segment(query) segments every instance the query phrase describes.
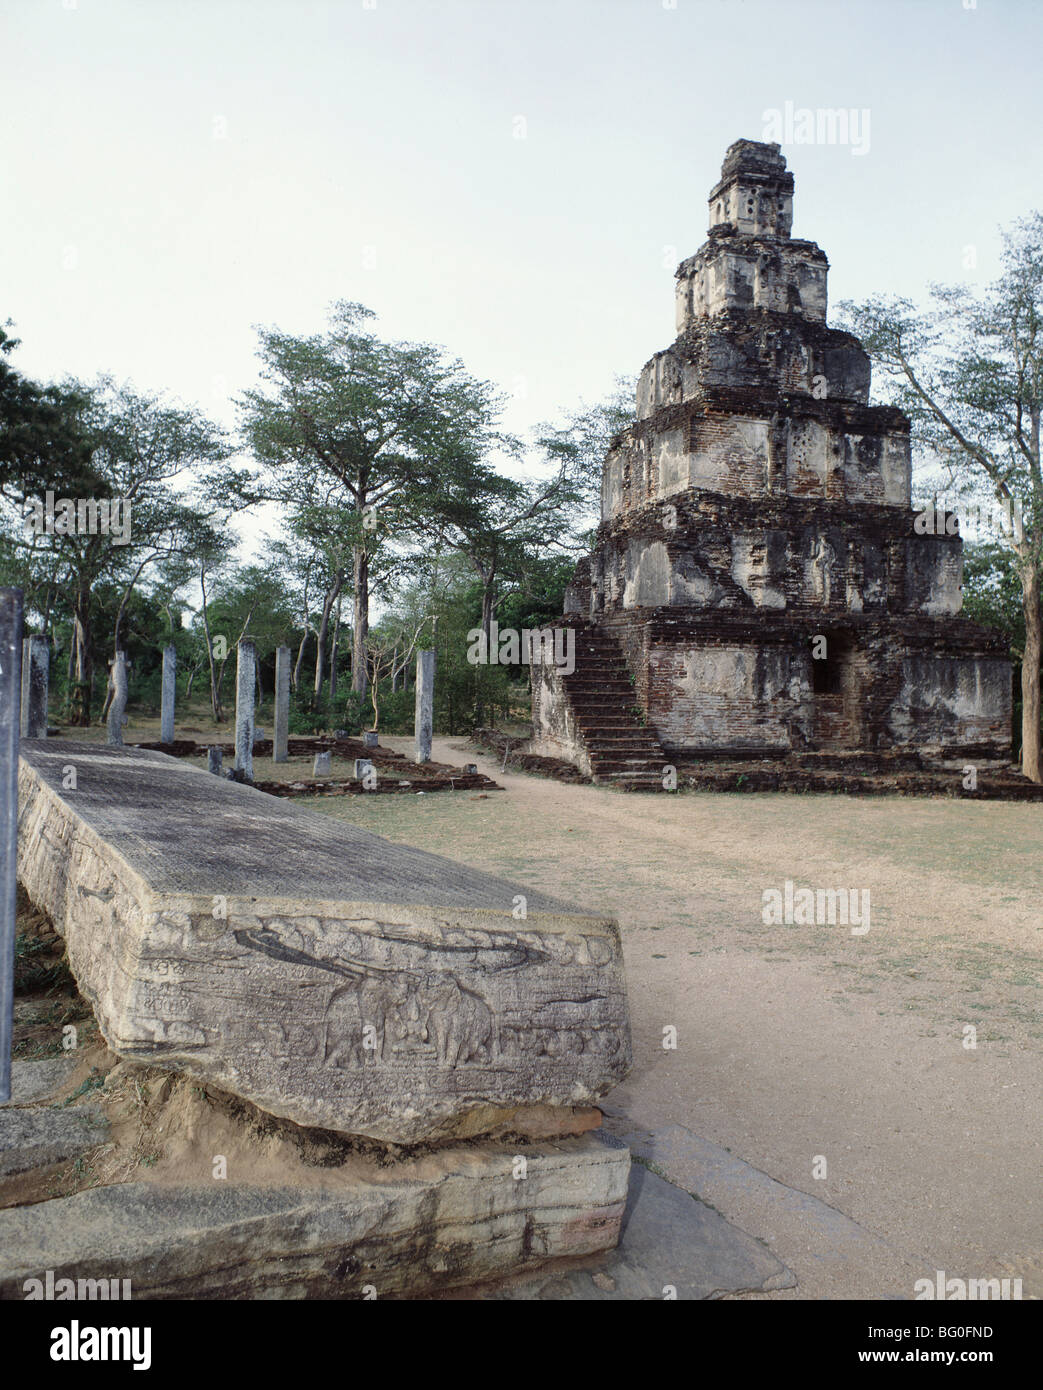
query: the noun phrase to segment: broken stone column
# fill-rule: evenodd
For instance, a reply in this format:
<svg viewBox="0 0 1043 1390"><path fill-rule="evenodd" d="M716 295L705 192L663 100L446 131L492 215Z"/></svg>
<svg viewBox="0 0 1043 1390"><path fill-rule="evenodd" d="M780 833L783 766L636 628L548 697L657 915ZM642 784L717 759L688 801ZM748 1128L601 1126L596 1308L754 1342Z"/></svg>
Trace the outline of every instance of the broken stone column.
<svg viewBox="0 0 1043 1390"><path fill-rule="evenodd" d="M164 648L162 666L161 709L161 742L168 745L174 741L174 724L176 689L176 648L170 643Z"/></svg>
<svg viewBox="0 0 1043 1390"><path fill-rule="evenodd" d="M422 764L430 761L432 745L435 662L435 650L422 650L417 655L415 707L415 736L416 742L415 763Z"/></svg>
<svg viewBox="0 0 1043 1390"><path fill-rule="evenodd" d="M256 681L256 650L253 641L240 641L237 645L237 664L235 730L235 754L234 771L240 775L240 780L253 782L254 700Z"/></svg>
<svg viewBox="0 0 1043 1390"><path fill-rule="evenodd" d="M107 733L107 745L116 747L123 746L123 728L128 697L128 679L126 653L122 650L118 650L111 665L111 677L114 693L109 707Z"/></svg>
<svg viewBox="0 0 1043 1390"><path fill-rule="evenodd" d="M274 697L273 763L283 763L288 761L288 730L290 697L291 652L287 646L279 646L276 651L275 688Z"/></svg>
<svg viewBox="0 0 1043 1390"><path fill-rule="evenodd" d="M626 1075L631 1059L620 931L612 918L571 907L538 891L378 836L228 780L199 778L197 769L157 751L104 748L80 741L48 740L24 744L19 766L20 822L18 878L66 939L70 967L111 1050L123 1057L197 1076L298 1124L400 1144L461 1139L494 1132L525 1132L536 1107L550 1107L559 1133ZM62 768L75 757L81 791L64 789Z"/></svg>
<svg viewBox="0 0 1043 1390"><path fill-rule="evenodd" d="M208 772L220 776L222 772L223 751L221 747L217 746L212 746L207 749L208 755Z"/></svg>
<svg viewBox="0 0 1043 1390"><path fill-rule="evenodd" d="M49 665L49 643L47 637L40 635L33 635L23 639L22 651L20 732L22 738L45 738L47 731Z"/></svg>

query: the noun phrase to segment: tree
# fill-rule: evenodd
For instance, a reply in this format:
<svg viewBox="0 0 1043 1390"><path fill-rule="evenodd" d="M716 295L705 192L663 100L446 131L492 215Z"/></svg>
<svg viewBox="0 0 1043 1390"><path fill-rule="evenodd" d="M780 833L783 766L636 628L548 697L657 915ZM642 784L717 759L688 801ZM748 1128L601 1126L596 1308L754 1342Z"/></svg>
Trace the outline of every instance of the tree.
<svg viewBox="0 0 1043 1390"><path fill-rule="evenodd" d="M102 582L116 587L121 595L112 617L112 649L120 649L122 621L135 586L150 569L206 546L213 540L216 515L234 506L242 475L231 470L215 471L229 453L222 433L198 412L166 403L160 396L142 394L102 376L95 385L68 384L63 399L72 419L67 431L89 450L90 470L63 480L91 490L87 495L70 487L68 512L56 511L52 524L40 517L44 509L39 497L32 497L24 479L8 488L5 520L12 545L28 554L30 560L58 577L72 620L70 661L72 721L83 725L90 722L95 658L95 591ZM26 516L35 527L26 535Z"/></svg>
<svg viewBox="0 0 1043 1390"><path fill-rule="evenodd" d="M255 642L259 689L261 685L261 664L274 653L277 646L288 644L296 630L296 618L280 573L269 565L234 566L230 547L223 552L213 550L202 553L199 574L202 599L198 618L208 651L211 680L211 707L216 723L224 719L222 693L228 662L233 659L239 642L247 639Z"/></svg>
<svg viewBox="0 0 1043 1390"><path fill-rule="evenodd" d="M291 504L305 482L317 476L335 484L329 503L340 511L336 529L350 546L353 611L352 689L361 693L366 687L365 643L369 625L371 557L380 540L381 519L408 493L421 469L432 472L465 450L480 452L494 441L493 422L500 403L490 385L467 376L460 361L448 359L438 346L381 340L364 326L375 315L358 303L340 302L332 307L328 332L300 339L274 329L259 329L263 387L246 392L238 401L244 434L256 458L271 470L273 499ZM351 512L350 534L343 523L343 511Z"/></svg>
<svg viewBox="0 0 1043 1390"><path fill-rule="evenodd" d="M410 622L399 617L387 619L367 634L366 651L369 670L369 692L373 715L372 730L379 730L381 680L391 676L392 692L396 689L398 676L403 673L416 649L422 633L431 619L425 616L410 629Z"/></svg>
<svg viewBox="0 0 1043 1390"><path fill-rule="evenodd" d="M40 386L21 375L7 360L20 343L0 326L0 493L13 494L18 500L53 489L60 495L98 495L91 490L99 484L91 469L91 445L79 427L79 417L87 401L77 386Z"/></svg>
<svg viewBox="0 0 1043 1390"><path fill-rule="evenodd" d="M589 512L600 518L600 509L603 463L614 439L635 422L636 376L617 375L611 390L604 399L591 406L582 404L557 424L544 424L537 430L537 443L547 457L565 466Z"/></svg>
<svg viewBox="0 0 1043 1390"><path fill-rule="evenodd" d="M921 312L907 299L876 297L861 305L842 305L851 327L890 381L894 401L910 415L918 443L943 470L958 496L993 494L1006 517L998 538L1013 556L1020 584L1025 633L1021 675L1022 709L1022 772L1040 783L1040 668L1043 649L1043 612L1040 589L1043 552L1043 478L1040 455L1043 396L1043 214L1035 213L1004 234L1003 270L1000 278L979 297L965 287L931 287L931 308Z"/></svg>

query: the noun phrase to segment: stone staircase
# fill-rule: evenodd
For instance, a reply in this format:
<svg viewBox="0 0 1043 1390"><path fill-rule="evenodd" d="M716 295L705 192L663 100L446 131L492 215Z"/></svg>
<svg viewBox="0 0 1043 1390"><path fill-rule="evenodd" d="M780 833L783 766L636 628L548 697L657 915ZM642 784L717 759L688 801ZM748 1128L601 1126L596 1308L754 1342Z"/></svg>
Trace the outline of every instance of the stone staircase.
<svg viewBox="0 0 1043 1390"><path fill-rule="evenodd" d="M641 722L629 673L620 645L609 633L587 623L575 622L575 671L562 677L562 683L574 716L578 733L589 756L594 783L629 790L662 791L663 770L668 760L654 732Z"/></svg>

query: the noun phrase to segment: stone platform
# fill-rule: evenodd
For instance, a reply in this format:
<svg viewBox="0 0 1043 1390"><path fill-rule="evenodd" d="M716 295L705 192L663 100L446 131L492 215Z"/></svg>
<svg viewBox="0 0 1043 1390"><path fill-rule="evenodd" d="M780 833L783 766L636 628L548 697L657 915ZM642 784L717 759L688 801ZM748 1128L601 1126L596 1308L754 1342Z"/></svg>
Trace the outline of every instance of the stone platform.
<svg viewBox="0 0 1043 1390"><path fill-rule="evenodd" d="M449 1141L524 1124L529 1107L559 1107L567 1130L575 1107L588 1106L625 1076L630 1064L629 1028L618 927L614 920L578 910L549 897L207 774L165 754L50 739L23 749L20 771L19 879L66 939L70 966L111 1050L123 1057L191 1074L299 1124L401 1144Z"/></svg>
<svg viewBox="0 0 1043 1390"><path fill-rule="evenodd" d="M529 1145L518 1151L492 1141L450 1146L389 1165L357 1155L310 1187L273 1187L212 1181L205 1186L136 1182L93 1188L70 1196L0 1212L0 1299L24 1299L26 1279L67 1280L130 1280L133 1299L341 1299L416 1296L535 1269L550 1260L594 1254L616 1245L627 1194L630 1152L618 1141L585 1136Z"/></svg>

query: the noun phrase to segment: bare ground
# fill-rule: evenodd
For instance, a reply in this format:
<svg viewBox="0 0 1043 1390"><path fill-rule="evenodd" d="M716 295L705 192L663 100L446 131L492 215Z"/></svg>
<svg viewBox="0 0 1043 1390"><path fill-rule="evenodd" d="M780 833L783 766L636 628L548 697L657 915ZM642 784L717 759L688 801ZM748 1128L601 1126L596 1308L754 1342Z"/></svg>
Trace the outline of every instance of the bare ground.
<svg viewBox="0 0 1043 1390"><path fill-rule="evenodd" d="M1043 1069L1043 812L1039 806L936 799L688 793L673 796L627 794L500 772L497 760L461 741L437 740L433 756L447 762L476 761L508 794L441 793L422 797L315 800L314 809L620 917L627 967L635 1045L634 1071L605 1104L647 1130L681 1124L776 1179L843 1212L867 1232L865 1251L848 1260L824 1259L795 1204L773 1204L741 1185L714 1200L728 1218L765 1241L799 1277L799 1288L775 1298L914 1297L913 1282L943 1269L949 1277L1022 1277L1025 1297L1043 1297L1043 1194L1041 1188ZM870 890L871 930L857 937L845 926L764 925L762 893L790 879L798 887ZM663 1048L664 1028L677 1028L677 1048ZM410 740L386 739L389 745L407 752Z"/></svg>

